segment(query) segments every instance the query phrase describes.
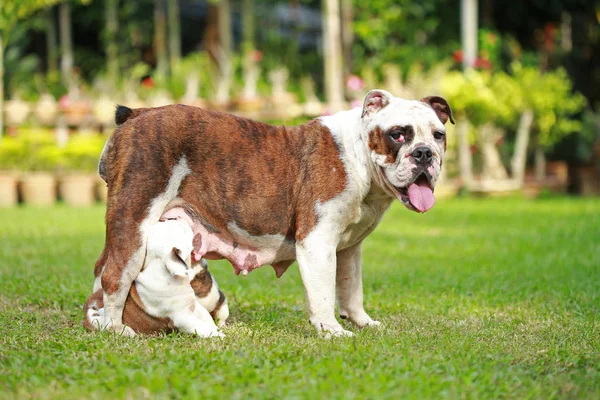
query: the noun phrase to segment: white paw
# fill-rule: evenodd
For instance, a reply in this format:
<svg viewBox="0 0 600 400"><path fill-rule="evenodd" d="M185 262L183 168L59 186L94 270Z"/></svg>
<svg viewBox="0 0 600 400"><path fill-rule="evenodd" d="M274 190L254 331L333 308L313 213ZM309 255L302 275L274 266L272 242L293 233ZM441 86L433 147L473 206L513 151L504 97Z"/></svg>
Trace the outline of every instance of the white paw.
<svg viewBox="0 0 600 400"><path fill-rule="evenodd" d="M197 331L195 332L198 337L203 338L224 338L225 336L222 332L215 330L211 330L209 331Z"/></svg>
<svg viewBox="0 0 600 400"><path fill-rule="evenodd" d="M314 327L319 331L323 332L326 339L337 337L350 337L354 336L354 333L344 329L336 320L335 323L315 323L311 322Z"/></svg>
<svg viewBox="0 0 600 400"><path fill-rule="evenodd" d="M110 332L126 337L135 337L136 335L135 331L131 328L127 326L122 324L120 325L108 324L105 328L106 331Z"/></svg>
<svg viewBox="0 0 600 400"><path fill-rule="evenodd" d="M347 330L342 329L336 331L326 332L324 338L325 336L325 339L339 338L346 337L352 337L356 335L354 333Z"/></svg>
<svg viewBox="0 0 600 400"><path fill-rule="evenodd" d="M339 316L343 319L349 321L358 327L363 328L367 326L373 327L380 326L381 323L372 319L366 312L362 311L363 312L351 313L343 313Z"/></svg>

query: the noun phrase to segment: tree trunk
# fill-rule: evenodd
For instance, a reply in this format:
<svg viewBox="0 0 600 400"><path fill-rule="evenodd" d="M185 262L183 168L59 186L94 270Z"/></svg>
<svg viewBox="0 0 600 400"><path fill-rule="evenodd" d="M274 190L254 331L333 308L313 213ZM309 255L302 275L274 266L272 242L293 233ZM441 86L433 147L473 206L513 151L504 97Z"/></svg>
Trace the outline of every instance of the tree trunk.
<svg viewBox="0 0 600 400"><path fill-rule="evenodd" d="M466 71L473 68L477 55L478 27L478 17L477 4L478 0L461 0L461 19L460 23L461 29L461 36L463 55L463 69Z"/></svg>
<svg viewBox="0 0 600 400"><path fill-rule="evenodd" d="M352 44L354 39L353 30L353 7L352 0L341 0L342 28L342 44L344 60L344 66L345 78L352 73Z"/></svg>
<svg viewBox="0 0 600 400"><path fill-rule="evenodd" d="M154 50L157 62L156 67L158 75L162 78L166 78L168 71L168 60L166 42L166 21L164 5L164 0L154 0Z"/></svg>
<svg viewBox="0 0 600 400"><path fill-rule="evenodd" d="M181 57L180 11L179 7L178 0L167 0L168 7L167 11L168 15L169 33L169 44L170 66L172 72L176 66L180 61Z"/></svg>
<svg viewBox="0 0 600 400"><path fill-rule="evenodd" d="M219 71L219 77L216 90L215 99L216 103L221 107L227 107L230 99L230 92L233 81L233 70L232 61L233 43L232 36L231 9L229 0L220 0L218 12L218 26L219 46L217 52L217 63Z"/></svg>
<svg viewBox="0 0 600 400"><path fill-rule="evenodd" d="M118 82L119 70L118 47L117 41L118 27L118 0L106 0L105 6L106 28L106 44L107 64L107 68L109 83L113 89L117 88Z"/></svg>
<svg viewBox="0 0 600 400"><path fill-rule="evenodd" d="M257 84L260 74L260 70L252 53L255 51L255 31L254 8L254 0L242 0L242 47L244 86L242 94L243 98L248 99L255 99L257 96Z"/></svg>
<svg viewBox="0 0 600 400"><path fill-rule="evenodd" d="M61 74L64 84L69 91L73 83L72 75L73 65L73 53L72 44L71 23L70 6L68 2L62 2L59 7L60 43L61 41Z"/></svg>
<svg viewBox="0 0 600 400"><path fill-rule="evenodd" d="M532 110L528 109L522 113L518 127L514 153L511 162L511 167L512 177L521 185L523 184L525 175L527 152L530 136L531 127L533 120L533 114Z"/></svg>
<svg viewBox="0 0 600 400"><path fill-rule="evenodd" d="M483 159L483 165L482 178L485 180L508 180L508 175L502 161L496 145L497 141L502 137L501 131L495 126L491 124L485 124L479 128L479 138Z"/></svg>
<svg viewBox="0 0 600 400"><path fill-rule="evenodd" d="M57 39L57 35L54 15L53 8L49 8L46 13L46 34L47 56L47 72L50 73L54 72L58 70L58 62Z"/></svg>
<svg viewBox="0 0 600 400"><path fill-rule="evenodd" d="M242 33L243 37L242 40L243 44L242 45L244 53L252 52L255 48L255 32L254 9L254 0L242 0Z"/></svg>
<svg viewBox="0 0 600 400"><path fill-rule="evenodd" d="M544 150L541 145L537 144L535 151L535 176L537 181L544 181L546 174L546 158Z"/></svg>
<svg viewBox="0 0 600 400"><path fill-rule="evenodd" d="M230 0L220 0L219 5L218 20L219 40L221 48L227 53L227 56L231 56L233 49L232 30L231 13Z"/></svg>
<svg viewBox="0 0 600 400"><path fill-rule="evenodd" d="M458 118L457 121L456 129L459 157L459 168L462 185L467 188L471 187L473 182L472 157L468 134L469 128L469 121L465 118Z"/></svg>
<svg viewBox="0 0 600 400"><path fill-rule="evenodd" d="M343 108L343 73L341 45L340 15L339 0L325 0L323 3L324 32L323 30L324 48L324 54L323 52L325 75L325 89L327 101L332 112L338 111Z"/></svg>
<svg viewBox="0 0 600 400"><path fill-rule="evenodd" d="M4 127L3 123L4 107L4 75L3 54L4 50L2 32L0 29L0 143L3 136Z"/></svg>

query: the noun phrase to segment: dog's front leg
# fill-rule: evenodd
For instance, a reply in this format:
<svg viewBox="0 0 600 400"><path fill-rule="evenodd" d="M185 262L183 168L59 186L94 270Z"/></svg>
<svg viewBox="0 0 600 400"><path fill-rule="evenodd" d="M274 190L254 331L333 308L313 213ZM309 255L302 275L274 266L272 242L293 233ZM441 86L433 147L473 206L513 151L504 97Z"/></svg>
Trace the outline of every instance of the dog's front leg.
<svg viewBox="0 0 600 400"><path fill-rule="evenodd" d="M330 235L313 232L296 244L296 255L305 291L310 323L318 330L334 336L353 336L351 332L344 330L335 317L335 295L336 273L336 243L332 243Z"/></svg>
<svg viewBox="0 0 600 400"><path fill-rule="evenodd" d="M359 327L380 325L380 322L374 320L365 312L363 304L362 265L361 246L361 242L351 247L338 252L337 255L337 267L336 286L340 312L340 317L344 319L348 318L353 323Z"/></svg>

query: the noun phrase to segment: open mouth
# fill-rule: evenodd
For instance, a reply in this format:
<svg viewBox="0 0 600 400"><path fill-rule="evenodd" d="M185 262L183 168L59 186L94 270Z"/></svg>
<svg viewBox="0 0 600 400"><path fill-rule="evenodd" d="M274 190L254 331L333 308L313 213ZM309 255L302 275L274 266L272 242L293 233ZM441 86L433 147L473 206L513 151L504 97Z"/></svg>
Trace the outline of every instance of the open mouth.
<svg viewBox="0 0 600 400"><path fill-rule="evenodd" d="M409 208L415 211L423 213L432 208L435 203L435 198L433 194L433 189L430 180L425 172L424 172L417 176L417 178L412 183L405 187L395 187L397 193L397 197Z"/></svg>

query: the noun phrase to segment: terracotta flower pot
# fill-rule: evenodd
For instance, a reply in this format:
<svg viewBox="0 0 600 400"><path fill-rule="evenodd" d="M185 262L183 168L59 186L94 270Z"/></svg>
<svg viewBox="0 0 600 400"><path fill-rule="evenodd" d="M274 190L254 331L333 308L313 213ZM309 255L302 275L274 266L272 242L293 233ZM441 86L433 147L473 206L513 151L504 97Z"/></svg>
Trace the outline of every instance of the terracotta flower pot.
<svg viewBox="0 0 600 400"><path fill-rule="evenodd" d="M16 205L18 200L17 191L18 177L16 173L10 172L0 172L0 207L11 206Z"/></svg>
<svg viewBox="0 0 600 400"><path fill-rule="evenodd" d="M71 126L78 126L82 124L90 114L91 109L88 103L84 101L79 101L75 102L73 101L63 108L63 112L66 118L67 124Z"/></svg>
<svg viewBox="0 0 600 400"><path fill-rule="evenodd" d="M30 105L26 102L22 100L18 97L15 98L6 102L4 107L6 120L7 125L11 125L18 126L24 123L28 116L30 112Z"/></svg>
<svg viewBox="0 0 600 400"><path fill-rule="evenodd" d="M41 205L45 206L54 204L56 200L56 180L53 174L40 172L38 173L29 173L22 176L20 188L23 201L29 205Z"/></svg>
<svg viewBox="0 0 600 400"><path fill-rule="evenodd" d="M53 125L56 123L56 119L58 112L58 104L54 98L50 95L46 93L41 95L35 109L35 115L39 122L43 125Z"/></svg>
<svg viewBox="0 0 600 400"><path fill-rule="evenodd" d="M61 176L59 183L59 195L65 204L73 206L88 206L93 204L95 200L94 193L94 188L96 181L94 175L87 173L70 173Z"/></svg>

